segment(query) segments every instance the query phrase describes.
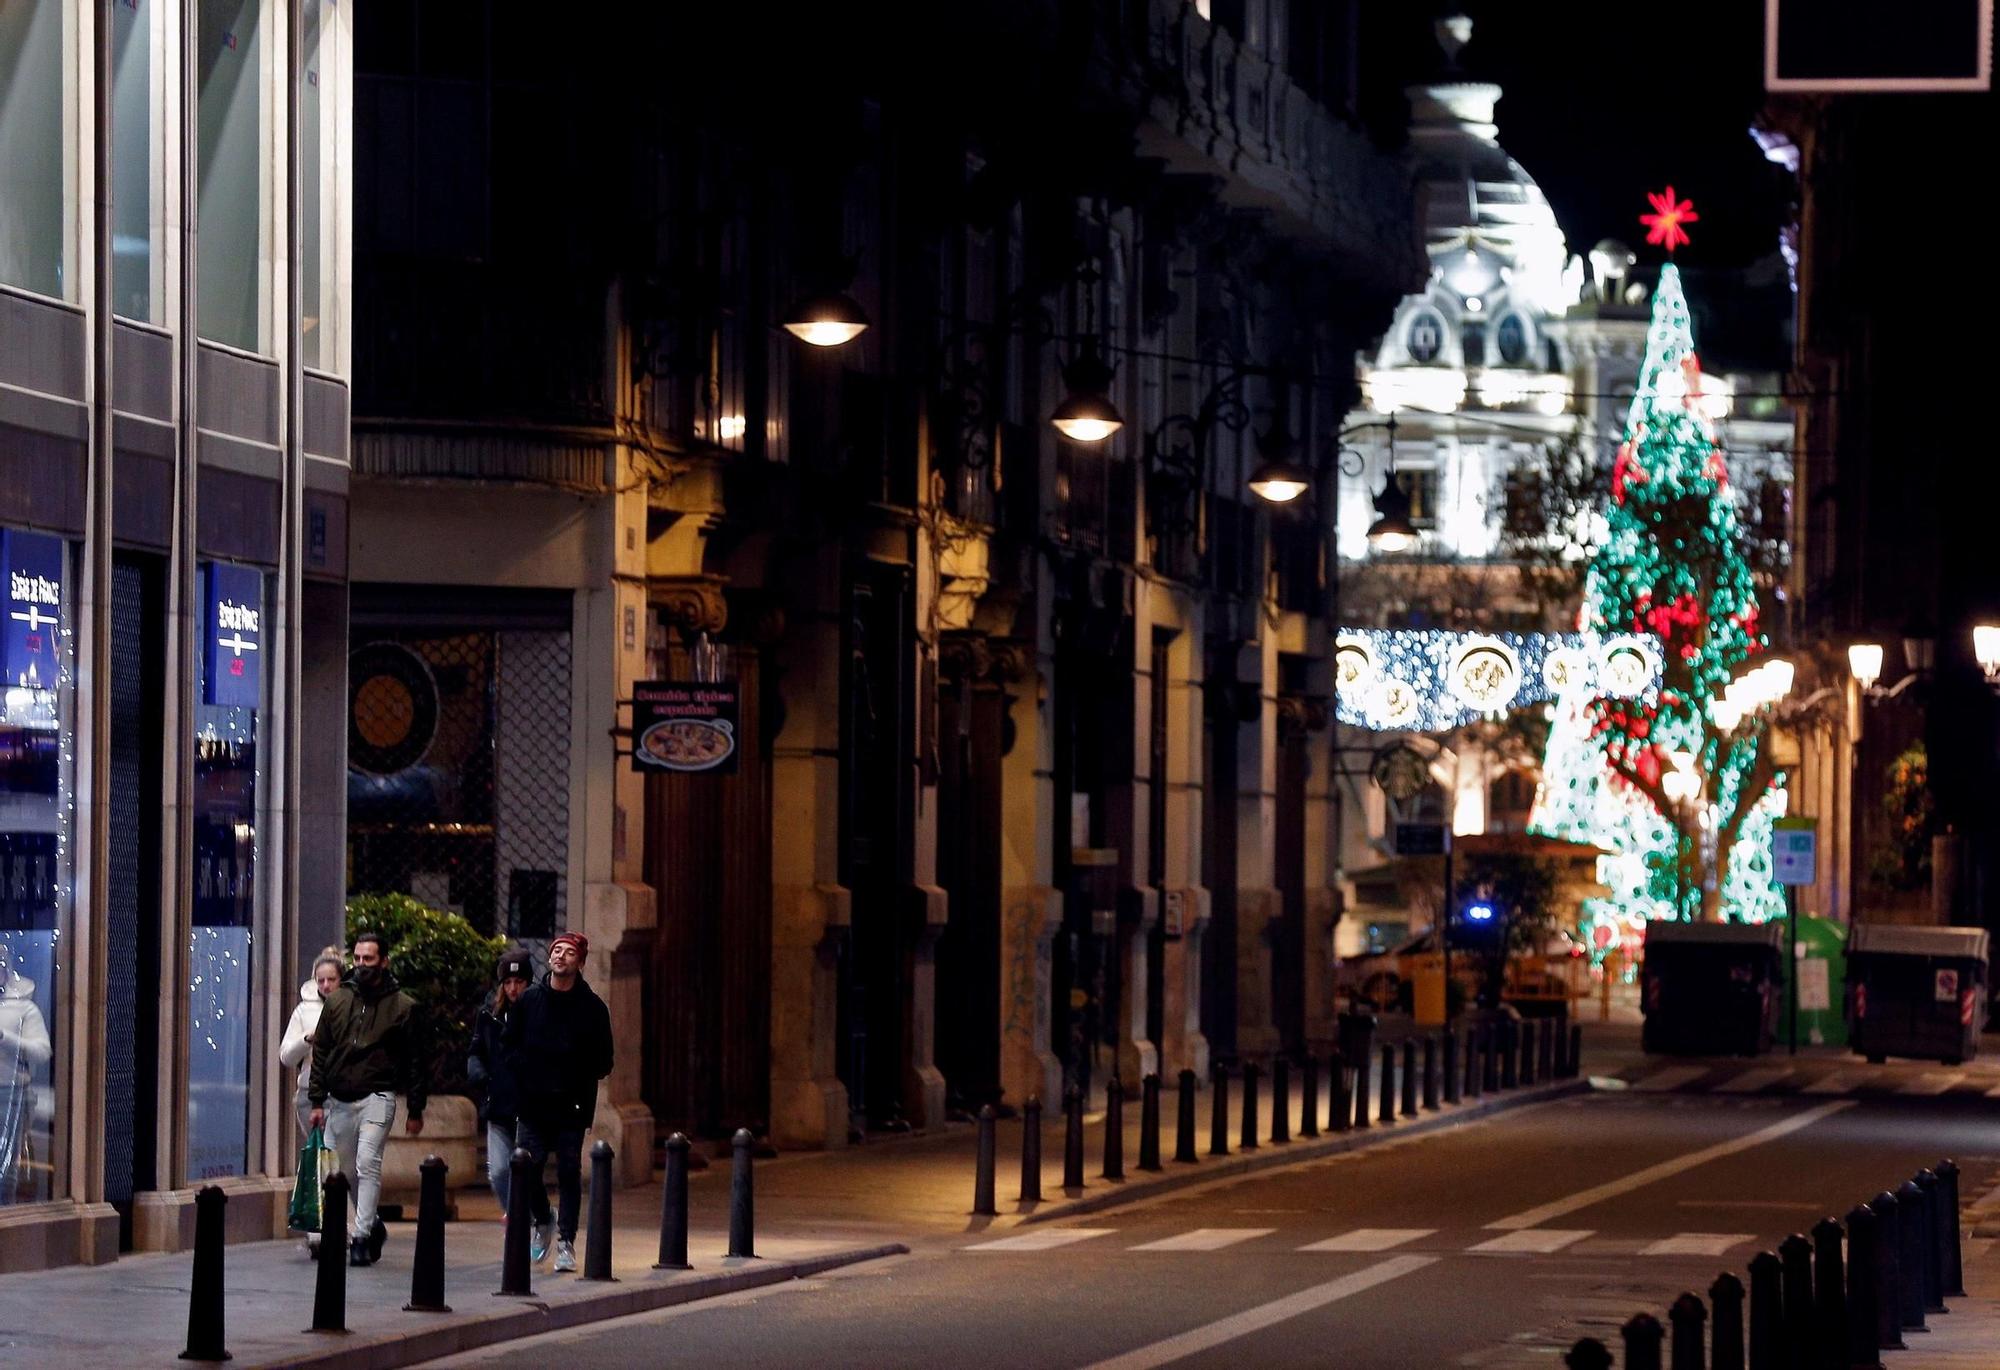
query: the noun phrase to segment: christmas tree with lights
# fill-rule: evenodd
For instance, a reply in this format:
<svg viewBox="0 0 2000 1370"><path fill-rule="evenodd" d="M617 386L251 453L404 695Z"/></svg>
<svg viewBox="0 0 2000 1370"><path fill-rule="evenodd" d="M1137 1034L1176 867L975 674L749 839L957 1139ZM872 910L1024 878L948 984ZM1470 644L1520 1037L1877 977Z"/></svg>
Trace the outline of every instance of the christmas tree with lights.
<svg viewBox="0 0 2000 1370"><path fill-rule="evenodd" d="M1599 876L1612 895L1586 906L1596 946L1607 949L1650 918L1762 921L1784 908L1771 876L1771 828L1781 806L1759 711L1741 708L1744 692L1724 693L1767 644L1759 628L1756 588L1694 352L1689 313L1676 267L1667 263L1654 294L1644 362L1612 473L1606 535L1590 563L1579 627L1601 639L1640 633L1659 645L1658 689L1624 696L1576 694L1562 700L1552 727L1533 824L1534 831L1605 848Z"/></svg>

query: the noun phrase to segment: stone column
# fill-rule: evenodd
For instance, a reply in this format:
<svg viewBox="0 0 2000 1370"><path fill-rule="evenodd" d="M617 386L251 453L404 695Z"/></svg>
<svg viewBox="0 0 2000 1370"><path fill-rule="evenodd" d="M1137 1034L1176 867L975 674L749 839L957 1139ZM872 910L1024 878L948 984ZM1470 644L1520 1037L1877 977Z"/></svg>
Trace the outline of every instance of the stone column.
<svg viewBox="0 0 2000 1370"><path fill-rule="evenodd" d="M1175 1073L1185 1067L1206 1075L1210 1049L1200 1021L1203 939L1208 919L1208 893L1202 884L1204 761L1203 617L1198 606L1189 606L1164 661L1155 661L1152 669L1167 671L1167 776L1155 780L1168 786L1167 847L1163 864L1165 889L1179 893L1181 934L1174 937L1170 921L1163 966L1162 1074Z"/></svg>
<svg viewBox="0 0 2000 1370"><path fill-rule="evenodd" d="M1266 1056L1277 1051L1283 1042L1275 1021L1274 937L1283 913L1282 896L1275 886L1275 846L1277 641L1266 625L1255 642L1244 644L1238 651L1234 677L1243 693L1256 692L1255 718L1244 723L1235 717L1218 718L1212 726L1239 726L1237 792L1237 1048L1244 1057Z"/></svg>
<svg viewBox="0 0 2000 1370"><path fill-rule="evenodd" d="M1019 648L1019 660L1002 684L1011 698L1007 714L1014 740L1002 759L1001 948L1000 954L1001 1086L1007 1099L1019 1103L1036 1094L1051 1108L1060 1100L1063 1070L1051 1046L1053 942L1064 914L1061 892L1053 886L1054 843L1069 836L1067 813L1058 827L1053 779L1054 755L1046 685L1052 677L1052 647L1045 615L1029 613L1027 620L1035 625L1036 640ZM1029 603L1044 602L1038 594Z"/></svg>

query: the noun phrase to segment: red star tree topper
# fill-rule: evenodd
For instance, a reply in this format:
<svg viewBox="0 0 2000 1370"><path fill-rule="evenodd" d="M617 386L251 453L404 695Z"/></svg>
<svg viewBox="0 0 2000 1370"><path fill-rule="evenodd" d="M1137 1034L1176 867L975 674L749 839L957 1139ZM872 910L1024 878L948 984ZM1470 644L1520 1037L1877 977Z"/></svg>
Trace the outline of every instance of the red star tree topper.
<svg viewBox="0 0 2000 1370"><path fill-rule="evenodd" d="M1640 215L1638 220L1648 228L1647 243L1664 246L1670 254L1679 246L1688 244L1691 240L1684 225L1699 221L1699 216L1690 200L1679 198L1673 186L1669 185L1661 192L1648 192L1648 198L1654 212Z"/></svg>

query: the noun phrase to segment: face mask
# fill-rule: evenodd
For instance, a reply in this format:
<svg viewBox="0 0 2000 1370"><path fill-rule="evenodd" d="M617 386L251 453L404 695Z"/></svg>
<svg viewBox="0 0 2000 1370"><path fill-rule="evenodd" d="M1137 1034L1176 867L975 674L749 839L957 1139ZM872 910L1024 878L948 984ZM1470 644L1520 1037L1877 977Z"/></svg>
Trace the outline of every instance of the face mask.
<svg viewBox="0 0 2000 1370"><path fill-rule="evenodd" d="M385 971L384 967L378 966L357 966L353 972L356 985L359 989L372 991L381 985Z"/></svg>

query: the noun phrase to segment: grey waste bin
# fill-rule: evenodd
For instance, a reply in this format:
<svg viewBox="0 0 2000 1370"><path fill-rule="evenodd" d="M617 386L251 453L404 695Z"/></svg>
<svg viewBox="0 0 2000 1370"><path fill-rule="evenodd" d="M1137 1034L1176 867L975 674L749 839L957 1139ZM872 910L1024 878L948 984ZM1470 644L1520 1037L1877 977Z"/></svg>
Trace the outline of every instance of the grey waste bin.
<svg viewBox="0 0 2000 1370"><path fill-rule="evenodd" d="M1643 1049L1651 1053L1698 1055L1756 1055L1768 1049L1775 1041L1783 999L1781 924L1682 923L1656 920L1647 924L1642 975Z"/></svg>
<svg viewBox="0 0 2000 1370"><path fill-rule="evenodd" d="M1938 1060L1951 1065L1974 1057L1986 1021L1989 932L1982 928L1856 924L1852 927L1846 950L1846 1005L1851 1049L1876 1063L1893 1056Z"/></svg>

